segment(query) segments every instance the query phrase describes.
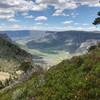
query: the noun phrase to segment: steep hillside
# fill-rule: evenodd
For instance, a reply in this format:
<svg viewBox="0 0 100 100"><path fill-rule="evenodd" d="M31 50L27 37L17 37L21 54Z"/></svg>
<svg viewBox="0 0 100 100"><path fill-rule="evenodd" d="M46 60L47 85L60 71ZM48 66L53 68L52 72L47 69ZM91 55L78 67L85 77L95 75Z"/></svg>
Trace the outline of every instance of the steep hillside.
<svg viewBox="0 0 100 100"><path fill-rule="evenodd" d="M1 34L0 37L0 70L4 72L13 72L19 67L22 62L27 61L31 61L32 60L32 56L30 54L23 50L19 48L19 47L12 43L8 36L5 34Z"/></svg>
<svg viewBox="0 0 100 100"><path fill-rule="evenodd" d="M27 81L14 87L13 87L9 90L7 90L0 92L0 99L3 100L99 100L100 98L100 45L96 46L93 46L90 48L88 53L82 56L76 56L69 60L65 60L61 63L53 67L46 72L42 73L36 73Z"/></svg>

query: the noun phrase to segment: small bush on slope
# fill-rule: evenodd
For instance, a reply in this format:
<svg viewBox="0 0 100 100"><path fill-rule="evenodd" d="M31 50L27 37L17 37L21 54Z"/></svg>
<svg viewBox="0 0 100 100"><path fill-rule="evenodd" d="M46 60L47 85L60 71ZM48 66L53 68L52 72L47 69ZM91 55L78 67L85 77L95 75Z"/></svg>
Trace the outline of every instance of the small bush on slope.
<svg viewBox="0 0 100 100"><path fill-rule="evenodd" d="M25 95L26 93L27 95L27 91L24 90L26 89L21 88L23 89L18 89L13 92L12 96L12 100L23 100L21 99L25 100L23 99Z"/></svg>

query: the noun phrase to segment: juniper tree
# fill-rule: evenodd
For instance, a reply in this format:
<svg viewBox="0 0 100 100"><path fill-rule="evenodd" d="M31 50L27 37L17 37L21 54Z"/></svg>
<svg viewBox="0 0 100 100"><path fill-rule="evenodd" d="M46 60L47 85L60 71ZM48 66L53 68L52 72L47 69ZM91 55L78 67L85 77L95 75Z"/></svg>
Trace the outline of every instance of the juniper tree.
<svg viewBox="0 0 100 100"><path fill-rule="evenodd" d="M94 20L93 24L96 25L100 24L100 10L97 15L99 16Z"/></svg>

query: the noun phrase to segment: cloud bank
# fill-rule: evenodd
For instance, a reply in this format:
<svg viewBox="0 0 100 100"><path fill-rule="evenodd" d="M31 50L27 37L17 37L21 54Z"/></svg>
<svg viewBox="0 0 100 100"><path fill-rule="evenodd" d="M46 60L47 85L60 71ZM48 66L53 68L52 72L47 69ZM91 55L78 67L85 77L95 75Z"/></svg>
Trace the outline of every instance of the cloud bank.
<svg viewBox="0 0 100 100"><path fill-rule="evenodd" d="M36 1L30 0L1 0L0 3L0 19L8 19L13 18L15 17L17 12L21 12L22 13L30 11L42 11L46 9L48 9L49 5L50 6L54 7L54 12L53 16L58 16L62 14L64 15L63 11L67 9L75 9L82 5L86 5L90 7L100 7L99 0L34 0Z"/></svg>

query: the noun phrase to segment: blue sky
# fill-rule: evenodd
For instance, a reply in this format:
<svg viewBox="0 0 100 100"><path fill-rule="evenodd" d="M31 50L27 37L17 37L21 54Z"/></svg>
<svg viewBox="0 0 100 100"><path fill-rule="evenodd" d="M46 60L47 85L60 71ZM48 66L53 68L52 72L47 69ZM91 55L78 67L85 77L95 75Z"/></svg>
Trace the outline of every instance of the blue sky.
<svg viewBox="0 0 100 100"><path fill-rule="evenodd" d="M100 30L100 26L97 27L92 25L93 20L97 17L97 13L100 9L100 7L99 0L3 0L1 1L0 2L0 30L30 30L28 29L33 30L87 30L91 31L96 30Z"/></svg>

